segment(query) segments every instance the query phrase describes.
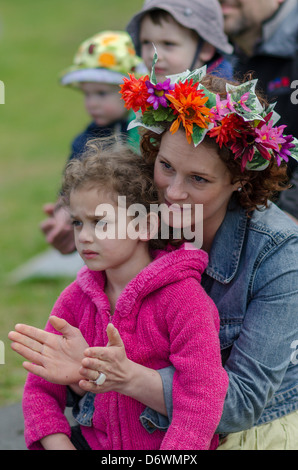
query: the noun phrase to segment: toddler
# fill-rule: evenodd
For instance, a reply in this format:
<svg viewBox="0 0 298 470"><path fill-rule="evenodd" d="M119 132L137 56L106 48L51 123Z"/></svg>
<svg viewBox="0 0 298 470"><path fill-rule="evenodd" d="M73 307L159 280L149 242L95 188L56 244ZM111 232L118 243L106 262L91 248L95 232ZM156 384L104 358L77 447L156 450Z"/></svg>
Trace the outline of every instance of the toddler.
<svg viewBox="0 0 298 470"><path fill-rule="evenodd" d="M117 31L103 31L84 41L79 47L73 61L73 65L64 71L61 75L61 84L81 91L84 95L85 107L92 120L85 130L76 137L72 143L70 159L80 157L88 140L93 138L109 136L115 134L127 135L128 142L136 151L139 147L138 133L134 130L128 132L127 127L130 120L134 117L134 113L129 113L125 108L119 94L119 86L122 82L123 77L131 73L137 73L142 67L142 60L136 55L132 41L127 32ZM59 199L55 204L49 203L44 206L44 211L49 217L41 223L41 229L45 235L47 242L64 254L70 253L75 250L72 227Z"/></svg>

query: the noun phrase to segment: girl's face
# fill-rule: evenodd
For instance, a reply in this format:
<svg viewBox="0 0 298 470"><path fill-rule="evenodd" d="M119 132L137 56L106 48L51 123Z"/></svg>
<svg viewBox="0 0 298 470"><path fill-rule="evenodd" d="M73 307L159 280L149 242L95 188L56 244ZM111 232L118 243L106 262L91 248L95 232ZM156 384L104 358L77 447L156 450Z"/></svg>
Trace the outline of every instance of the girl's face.
<svg viewBox="0 0 298 470"><path fill-rule="evenodd" d="M143 243L138 239L127 236L127 228L131 218L127 217L127 211L126 207L122 207L122 211L118 211L119 208L115 201L118 199L108 195L106 191L102 190L92 189L82 187L71 192L70 197L70 214L74 228L75 244L80 255L90 270L99 271L105 270L108 276L117 271L124 276L119 279L129 279L135 275L134 270L138 269L138 263L143 263L147 252L147 244ZM121 235L119 235L121 229Z"/></svg>
<svg viewBox="0 0 298 470"><path fill-rule="evenodd" d="M89 82L85 82L79 85L85 96L85 106L88 113L92 118L95 123L99 126L107 126L118 120L123 119L126 113L123 101L120 96L119 91L119 85L112 85L104 83Z"/></svg>
<svg viewBox="0 0 298 470"><path fill-rule="evenodd" d="M208 251L211 245L214 236L225 216L228 204L233 192L239 187L239 183L231 184L231 175L226 166L219 156L215 148L203 142L197 147L187 142L184 132L180 130L174 134L167 132L163 135L159 152L155 161L154 176L155 183L159 189L161 200L169 206L173 204L179 205L183 211L183 204L190 204L192 209L192 227L195 223L194 208L196 204L203 204L203 248Z"/></svg>
<svg viewBox="0 0 298 470"><path fill-rule="evenodd" d="M166 80L164 76L179 73L190 68L196 53L198 43L198 39L192 31L180 25L170 17L167 21L162 20L160 24L154 24L147 14L141 22L140 33L141 55L148 70L151 70L154 53L153 43L157 50L158 56L158 60L155 67L156 76L158 81ZM203 65L198 63L198 66Z"/></svg>

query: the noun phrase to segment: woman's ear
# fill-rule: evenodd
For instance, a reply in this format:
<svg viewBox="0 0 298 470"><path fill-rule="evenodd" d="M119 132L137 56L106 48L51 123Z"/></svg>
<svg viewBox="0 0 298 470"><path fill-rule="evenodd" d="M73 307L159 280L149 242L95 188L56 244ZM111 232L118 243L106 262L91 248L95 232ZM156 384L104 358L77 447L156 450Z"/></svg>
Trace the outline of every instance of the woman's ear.
<svg viewBox="0 0 298 470"><path fill-rule="evenodd" d="M239 180L234 183L233 184L234 191L241 192L248 181L249 178L247 177L245 178L244 178L240 180Z"/></svg>
<svg viewBox="0 0 298 470"><path fill-rule="evenodd" d="M141 224L139 232L139 239L143 241L148 241L151 239L157 238L158 234L159 226L159 218L157 213L153 212L149 212L142 223Z"/></svg>

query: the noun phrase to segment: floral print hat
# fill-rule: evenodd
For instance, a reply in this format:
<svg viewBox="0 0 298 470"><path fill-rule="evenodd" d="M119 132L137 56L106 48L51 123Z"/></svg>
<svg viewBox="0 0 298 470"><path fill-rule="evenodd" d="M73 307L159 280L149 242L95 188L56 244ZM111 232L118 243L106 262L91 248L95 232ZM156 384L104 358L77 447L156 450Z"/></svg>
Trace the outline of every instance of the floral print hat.
<svg viewBox="0 0 298 470"><path fill-rule="evenodd" d="M123 76L128 76L129 73L137 73L138 67L142 65L142 60L137 56L131 39L128 33L120 31L103 31L84 41L79 47L73 61L73 65L63 72L61 78L61 84L77 87L80 82L97 82L113 84L117 85L122 83Z"/></svg>

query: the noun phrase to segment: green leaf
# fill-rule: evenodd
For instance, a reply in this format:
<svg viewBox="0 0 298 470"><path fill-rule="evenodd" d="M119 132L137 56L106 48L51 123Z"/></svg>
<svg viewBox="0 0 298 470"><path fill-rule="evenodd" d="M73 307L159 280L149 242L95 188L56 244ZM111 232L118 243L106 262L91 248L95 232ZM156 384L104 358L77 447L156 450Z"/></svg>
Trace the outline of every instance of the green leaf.
<svg viewBox="0 0 298 470"><path fill-rule="evenodd" d="M158 59L157 51L155 45L153 44L154 51L155 51L152 64L152 68L150 78L151 83L155 85L157 84L156 76L155 71L155 65Z"/></svg>
<svg viewBox="0 0 298 470"><path fill-rule="evenodd" d="M230 84L226 84L226 91L230 93L232 101L235 102L236 115L237 114L240 116L246 121L251 121L255 120L264 121L264 109L259 100L255 92L256 85L258 80L256 79L244 83L240 85L236 86ZM241 97L249 91L249 96L245 103L245 105L252 111L247 111L241 106L240 101Z"/></svg>
<svg viewBox="0 0 298 470"><path fill-rule="evenodd" d="M176 119L176 117L173 113L173 112L172 108L168 107L166 108L161 105L160 105L157 110L153 110L152 113L154 120L158 122L162 121L166 121L170 122Z"/></svg>
<svg viewBox="0 0 298 470"><path fill-rule="evenodd" d="M247 170L260 171L261 171L267 168L269 164L269 161L263 158L259 151L255 149L255 153L253 158L251 162L247 162L246 167Z"/></svg>
<svg viewBox="0 0 298 470"><path fill-rule="evenodd" d="M205 64L204 66L200 68L193 71L187 70L181 73L166 76L167 80L169 77L172 84L176 83L180 81L183 83L187 80L193 79L194 84L195 83L199 83L206 74L207 68Z"/></svg>
<svg viewBox="0 0 298 470"><path fill-rule="evenodd" d="M291 152L291 156L294 160L298 161L298 140L297 138L293 138L295 139L291 143L295 145L295 148L293 148L289 151Z"/></svg>
<svg viewBox="0 0 298 470"><path fill-rule="evenodd" d="M202 85L201 84L198 88L198 89L202 89L204 93L208 99L208 100L205 105L207 107L210 109L215 106L216 106L216 94L215 94L207 89L207 88Z"/></svg>
<svg viewBox="0 0 298 470"><path fill-rule="evenodd" d="M205 136L209 129L203 128L201 128L196 125L194 125L193 130L192 139L195 146L195 147L200 144L203 140Z"/></svg>

